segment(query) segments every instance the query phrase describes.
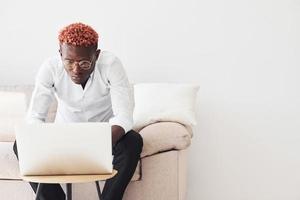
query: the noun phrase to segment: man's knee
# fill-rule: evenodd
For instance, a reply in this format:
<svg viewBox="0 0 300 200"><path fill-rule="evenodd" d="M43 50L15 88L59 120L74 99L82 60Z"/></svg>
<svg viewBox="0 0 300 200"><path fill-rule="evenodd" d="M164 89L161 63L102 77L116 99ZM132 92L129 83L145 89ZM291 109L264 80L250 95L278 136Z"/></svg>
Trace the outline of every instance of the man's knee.
<svg viewBox="0 0 300 200"><path fill-rule="evenodd" d="M130 131L126 133L126 139L128 144L128 148L132 149L135 152L139 154L142 152L143 144L143 139L141 135L133 130L130 130Z"/></svg>

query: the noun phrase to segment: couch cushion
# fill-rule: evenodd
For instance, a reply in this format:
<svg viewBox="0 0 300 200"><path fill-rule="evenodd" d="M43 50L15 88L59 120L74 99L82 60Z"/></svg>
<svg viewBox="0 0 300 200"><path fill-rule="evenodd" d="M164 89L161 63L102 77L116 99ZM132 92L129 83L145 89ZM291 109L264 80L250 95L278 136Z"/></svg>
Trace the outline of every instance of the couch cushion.
<svg viewBox="0 0 300 200"><path fill-rule="evenodd" d="M158 122L147 126L141 130L139 132L143 138L144 143L143 150L141 156L142 157L148 156L157 153L161 152L175 149L179 150L187 148L191 142L191 130L183 125L175 122Z"/></svg>
<svg viewBox="0 0 300 200"><path fill-rule="evenodd" d="M26 107L27 109L30 102L31 97L34 86L32 85L21 85L19 86L0 86L0 93L3 92L12 92L23 93L25 96L25 101ZM14 118L9 119L8 123L3 123L3 119L5 116L0 116L1 123L0 126L0 141L5 142L14 141L15 139L15 133L12 131L11 124L19 120L16 118L12 119ZM53 122L55 118L57 106L57 102L55 99L50 106L46 120L46 122ZM8 132L8 127L10 127Z"/></svg>
<svg viewBox="0 0 300 200"><path fill-rule="evenodd" d="M24 93L20 92L19 92L0 91L0 141L12 141L14 138L14 125L24 121L24 119L26 111L26 102Z"/></svg>
<svg viewBox="0 0 300 200"><path fill-rule="evenodd" d="M18 161L13 151L13 142L0 142L0 164L1 162L0 169L0 178L3 179L20 179Z"/></svg>
<svg viewBox="0 0 300 200"><path fill-rule="evenodd" d="M155 122L164 121L171 121L180 123L189 126L196 125L196 108L195 110L196 102L196 98L199 87L198 85L190 84L166 83L140 83L134 85L134 94L135 106L133 114L134 128L138 129L146 126Z"/></svg>
<svg viewBox="0 0 300 200"><path fill-rule="evenodd" d="M31 95L33 87L32 85L13 86L5 86L1 85L0 88L0 92L20 92L24 94L25 94L25 102L27 108L28 106ZM8 124L5 124L5 123L3 119L6 116L2 116L0 120L1 124L6 126L5 129L2 125L2 129L0 126L0 141L3 142L11 142L15 140L15 134L12 127L13 121L15 121L15 119L10 119L10 124L12 125L9 129L11 130L7 130L9 123ZM3 114L2 112L1 114Z"/></svg>

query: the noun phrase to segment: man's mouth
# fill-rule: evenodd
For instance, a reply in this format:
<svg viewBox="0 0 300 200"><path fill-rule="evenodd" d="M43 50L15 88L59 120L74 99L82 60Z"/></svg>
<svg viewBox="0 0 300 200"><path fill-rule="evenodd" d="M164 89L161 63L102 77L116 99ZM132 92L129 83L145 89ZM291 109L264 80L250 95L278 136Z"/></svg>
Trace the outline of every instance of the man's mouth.
<svg viewBox="0 0 300 200"><path fill-rule="evenodd" d="M72 75L72 79L77 81L81 79L81 76Z"/></svg>
<svg viewBox="0 0 300 200"><path fill-rule="evenodd" d="M72 77L77 77L75 78L80 77L83 75L81 74L71 74Z"/></svg>

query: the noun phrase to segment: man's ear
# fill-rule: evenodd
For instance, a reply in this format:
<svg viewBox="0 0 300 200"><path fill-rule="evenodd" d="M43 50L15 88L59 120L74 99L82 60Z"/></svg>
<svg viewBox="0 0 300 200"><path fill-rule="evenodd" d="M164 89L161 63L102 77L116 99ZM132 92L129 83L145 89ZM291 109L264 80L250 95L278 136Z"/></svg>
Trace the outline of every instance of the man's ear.
<svg viewBox="0 0 300 200"><path fill-rule="evenodd" d="M96 52L96 60L97 60L100 54L101 50L102 49L97 49Z"/></svg>
<svg viewBox="0 0 300 200"><path fill-rule="evenodd" d="M60 42L59 47L59 51L61 58L62 56L62 44Z"/></svg>

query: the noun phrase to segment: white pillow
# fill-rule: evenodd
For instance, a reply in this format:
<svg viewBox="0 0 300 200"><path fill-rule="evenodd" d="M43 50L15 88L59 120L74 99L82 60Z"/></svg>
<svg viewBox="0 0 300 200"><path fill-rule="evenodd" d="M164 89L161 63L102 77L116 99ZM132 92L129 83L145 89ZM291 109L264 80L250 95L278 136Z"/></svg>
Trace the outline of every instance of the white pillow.
<svg viewBox="0 0 300 200"><path fill-rule="evenodd" d="M168 121L177 122L189 126L196 125L196 116L195 112L197 91L199 90L199 86L195 85L187 84L165 83L141 83L134 85L134 96L135 106L133 115L134 123L134 129L137 130L150 124L161 121Z"/></svg>
<svg viewBox="0 0 300 200"><path fill-rule="evenodd" d="M26 111L26 98L24 93L18 92L10 92L0 91L0 141L14 141L15 137L14 130L14 126L15 124L23 122L25 117Z"/></svg>

